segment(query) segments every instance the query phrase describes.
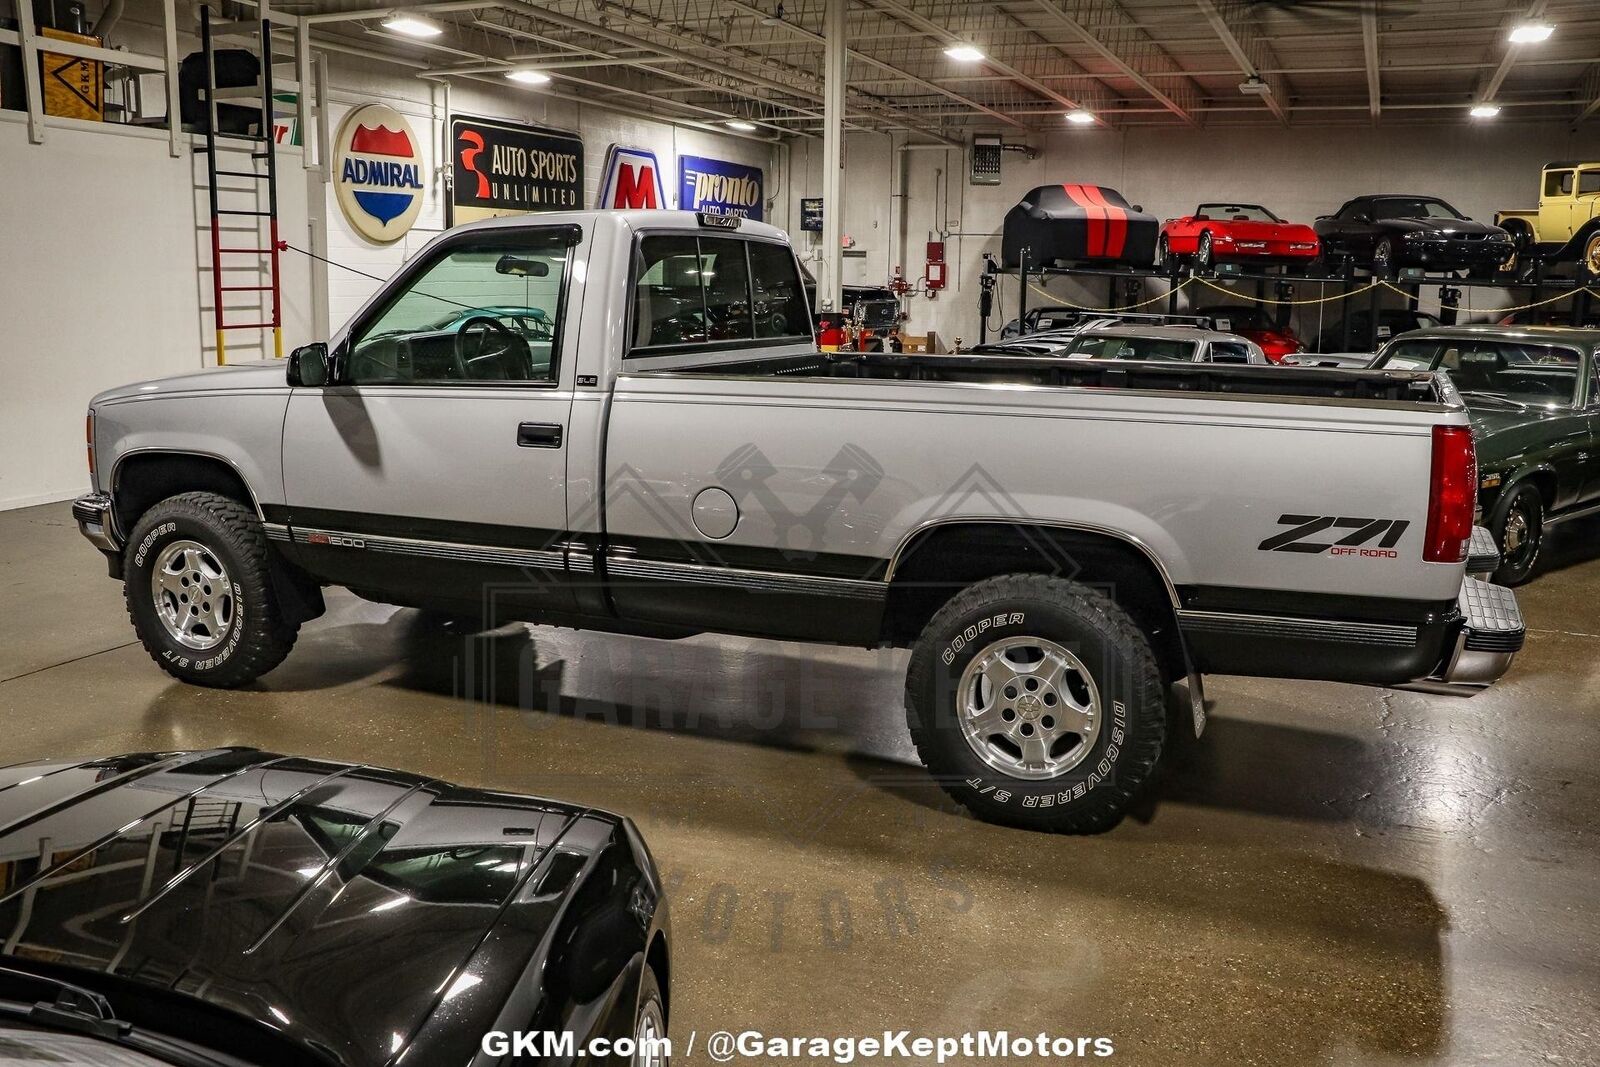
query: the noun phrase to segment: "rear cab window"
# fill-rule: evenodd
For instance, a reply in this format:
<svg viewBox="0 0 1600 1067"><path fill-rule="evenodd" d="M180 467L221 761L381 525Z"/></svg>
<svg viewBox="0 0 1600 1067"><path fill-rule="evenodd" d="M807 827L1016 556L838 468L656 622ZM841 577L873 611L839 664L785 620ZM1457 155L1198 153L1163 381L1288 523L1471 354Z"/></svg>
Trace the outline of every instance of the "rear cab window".
<svg viewBox="0 0 1600 1067"><path fill-rule="evenodd" d="M626 357L633 358L778 344L811 344L813 340L809 308L798 265L790 248L780 243L744 237L681 233L647 234L639 239L634 256L632 320Z"/></svg>

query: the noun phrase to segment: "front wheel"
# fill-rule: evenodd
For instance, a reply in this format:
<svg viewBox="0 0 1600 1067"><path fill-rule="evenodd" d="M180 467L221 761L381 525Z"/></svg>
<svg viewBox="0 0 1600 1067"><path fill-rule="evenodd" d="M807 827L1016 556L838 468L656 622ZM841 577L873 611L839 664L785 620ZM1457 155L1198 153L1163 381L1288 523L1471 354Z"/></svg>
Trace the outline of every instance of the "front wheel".
<svg viewBox="0 0 1600 1067"><path fill-rule="evenodd" d="M1169 247L1167 237L1163 235L1158 238L1152 266L1156 270L1165 270L1169 265Z"/></svg>
<svg viewBox="0 0 1600 1067"><path fill-rule="evenodd" d="M1390 238L1381 238L1374 247L1372 259L1372 273L1379 277L1388 277L1392 272L1394 264L1394 247Z"/></svg>
<svg viewBox="0 0 1600 1067"><path fill-rule="evenodd" d="M1535 571L1542 546L1543 528L1543 499L1535 486L1525 484L1516 488L1496 507L1491 529L1500 547L1502 563L1493 576L1493 582L1513 587L1527 581Z"/></svg>
<svg viewBox="0 0 1600 1067"><path fill-rule="evenodd" d="M669 1067L669 1058L666 1054L667 1025L663 994L653 968L647 964L643 969L634 1028L634 1046L633 1067Z"/></svg>
<svg viewBox="0 0 1600 1067"><path fill-rule="evenodd" d="M1154 771L1166 736L1166 702L1156 660L1147 638L1122 609L1104 595L1076 582L1035 575L1007 575L977 583L957 595L932 618L914 645L907 678L908 725L919 756L947 793L979 817L996 823L1057 832L1086 833L1106 830L1118 822Z"/></svg>
<svg viewBox="0 0 1600 1067"><path fill-rule="evenodd" d="M1213 242L1212 235L1208 232L1204 232L1199 239L1196 254L1196 264L1203 271L1209 271L1213 269L1215 263Z"/></svg>
<svg viewBox="0 0 1600 1067"><path fill-rule="evenodd" d="M130 618L144 647L159 666L181 681L209 687L232 688L244 685L280 664L293 646L299 625L286 621L274 595L270 570L272 563L266 537L253 511L237 501L213 493L193 492L170 497L152 506L136 523L127 547L124 564L124 594Z"/></svg>

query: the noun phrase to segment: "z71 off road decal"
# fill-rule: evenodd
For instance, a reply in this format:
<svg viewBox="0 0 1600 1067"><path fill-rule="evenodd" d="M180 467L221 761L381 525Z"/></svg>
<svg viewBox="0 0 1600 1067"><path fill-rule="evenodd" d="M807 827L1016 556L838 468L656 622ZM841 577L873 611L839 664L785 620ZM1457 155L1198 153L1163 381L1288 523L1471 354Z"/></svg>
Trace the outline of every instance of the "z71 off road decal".
<svg viewBox="0 0 1600 1067"><path fill-rule="evenodd" d="M1259 550L1333 555L1366 558L1398 558L1395 548L1409 525L1409 520L1286 514L1279 517L1278 523L1292 528L1267 538L1258 545ZM1336 540L1328 540L1320 535L1339 530L1351 531Z"/></svg>

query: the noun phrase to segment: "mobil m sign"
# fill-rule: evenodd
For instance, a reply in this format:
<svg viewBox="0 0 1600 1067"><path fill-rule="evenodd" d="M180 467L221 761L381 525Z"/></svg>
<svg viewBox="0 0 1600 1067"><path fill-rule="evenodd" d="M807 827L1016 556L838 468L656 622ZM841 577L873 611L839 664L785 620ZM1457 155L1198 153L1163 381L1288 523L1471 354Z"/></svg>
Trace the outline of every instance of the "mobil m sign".
<svg viewBox="0 0 1600 1067"><path fill-rule="evenodd" d="M665 197L659 165L653 151L613 144L607 154L604 176L596 206L601 209L664 209L669 207Z"/></svg>
<svg viewBox="0 0 1600 1067"><path fill-rule="evenodd" d="M727 161L693 156L681 156L679 163L680 189L679 208L714 215L734 216L759 221L763 220L764 198L763 172L761 168Z"/></svg>
<svg viewBox="0 0 1600 1067"><path fill-rule="evenodd" d="M407 121L394 109L382 104L368 104L355 108L345 116L334 141L333 176L337 200L347 221L358 233L374 242L393 242L409 231L420 213L424 194L423 163L418 141Z"/></svg>

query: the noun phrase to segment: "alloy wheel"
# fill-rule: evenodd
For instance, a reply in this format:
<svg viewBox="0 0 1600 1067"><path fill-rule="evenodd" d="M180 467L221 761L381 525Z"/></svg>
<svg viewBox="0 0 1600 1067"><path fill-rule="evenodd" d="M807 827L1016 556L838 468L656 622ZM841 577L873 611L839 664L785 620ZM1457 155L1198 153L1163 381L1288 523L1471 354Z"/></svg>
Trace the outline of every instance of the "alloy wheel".
<svg viewBox="0 0 1600 1067"><path fill-rule="evenodd" d="M1099 690L1083 662L1060 644L1038 637L1013 637L994 642L973 658L961 675L957 691L957 712L964 738L975 754L990 768L1016 778L1035 780L1054 778L1073 769L1085 759L1099 735L1102 720Z"/></svg>
<svg viewBox="0 0 1600 1067"><path fill-rule="evenodd" d="M206 651L222 643L234 621L237 606L228 573L216 555L203 545L193 540L176 540L163 547L151 571L151 593L157 616L169 637L190 650Z"/></svg>

